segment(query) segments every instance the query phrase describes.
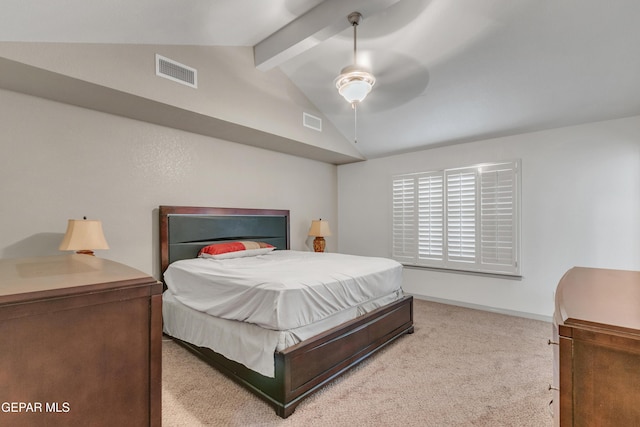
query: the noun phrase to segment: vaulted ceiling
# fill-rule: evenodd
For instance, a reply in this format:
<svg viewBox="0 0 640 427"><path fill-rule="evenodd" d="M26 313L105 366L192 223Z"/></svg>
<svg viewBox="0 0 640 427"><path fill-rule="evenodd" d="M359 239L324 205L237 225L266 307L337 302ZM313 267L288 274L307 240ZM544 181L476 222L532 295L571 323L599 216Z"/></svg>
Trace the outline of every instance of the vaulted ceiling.
<svg viewBox="0 0 640 427"><path fill-rule="evenodd" d="M0 17L0 41L209 45L214 46L253 46L258 70L279 67L340 131L348 142L357 138L356 149L368 158L438 146L640 114L640 3L636 0L219 0L46 0L4 0ZM352 11L360 11L364 18L358 28L358 62L369 67L377 79L374 88L357 110L357 123L351 106L338 95L333 82L343 67L353 62L353 31L346 17Z"/></svg>

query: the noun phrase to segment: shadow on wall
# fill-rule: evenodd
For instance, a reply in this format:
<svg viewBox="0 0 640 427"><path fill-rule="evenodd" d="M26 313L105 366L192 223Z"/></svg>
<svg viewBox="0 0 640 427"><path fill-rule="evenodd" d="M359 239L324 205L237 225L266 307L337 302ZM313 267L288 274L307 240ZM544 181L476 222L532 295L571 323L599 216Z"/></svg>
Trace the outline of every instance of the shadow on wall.
<svg viewBox="0 0 640 427"><path fill-rule="evenodd" d="M2 249L1 258L14 258L27 257L50 256L61 255L67 252L65 251L60 251L58 248L64 236L64 233L37 233L13 244L9 245Z"/></svg>

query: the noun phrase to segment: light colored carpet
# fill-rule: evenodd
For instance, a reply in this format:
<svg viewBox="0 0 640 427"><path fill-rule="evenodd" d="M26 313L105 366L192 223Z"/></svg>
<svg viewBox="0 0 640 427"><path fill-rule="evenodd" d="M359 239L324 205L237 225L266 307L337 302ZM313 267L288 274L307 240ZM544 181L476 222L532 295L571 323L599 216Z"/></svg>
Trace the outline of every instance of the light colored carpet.
<svg viewBox="0 0 640 427"><path fill-rule="evenodd" d="M163 341L163 426L171 426L412 426L492 426L543 427L553 425L548 405L552 395L547 386L552 382L552 350L546 343L552 332L550 323L418 300L414 300L415 333L403 337L302 402L288 419L280 419L269 405L234 383L190 353L170 340Z"/></svg>

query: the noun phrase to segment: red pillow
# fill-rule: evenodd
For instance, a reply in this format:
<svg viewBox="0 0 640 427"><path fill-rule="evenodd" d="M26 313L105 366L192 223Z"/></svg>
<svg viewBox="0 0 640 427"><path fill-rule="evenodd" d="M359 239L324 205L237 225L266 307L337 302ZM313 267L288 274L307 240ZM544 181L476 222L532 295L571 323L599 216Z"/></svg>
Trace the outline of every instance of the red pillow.
<svg viewBox="0 0 640 427"><path fill-rule="evenodd" d="M263 254L271 251L275 249L274 246L264 242L244 241L235 241L231 242L228 242L212 244L202 248L197 256L202 257L219 259L252 256Z"/></svg>

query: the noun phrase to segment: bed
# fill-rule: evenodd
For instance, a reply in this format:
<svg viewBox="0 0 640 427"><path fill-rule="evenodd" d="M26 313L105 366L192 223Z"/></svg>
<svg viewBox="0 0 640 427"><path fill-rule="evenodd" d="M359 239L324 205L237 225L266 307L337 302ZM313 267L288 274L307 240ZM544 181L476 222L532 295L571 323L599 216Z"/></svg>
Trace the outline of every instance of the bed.
<svg viewBox="0 0 640 427"><path fill-rule="evenodd" d="M258 333L257 342L273 340L275 336L269 323L259 327L260 321L249 323L231 319L221 319L206 313L210 306L193 308L178 300L165 285L165 298L163 304L165 332L177 342L235 381L244 386L274 407L280 417L285 418L291 415L300 401L327 383L403 335L413 333L413 301L411 296L386 294L359 305L348 315L348 310L337 312L318 322L284 324L283 329L296 332L288 335L278 332L278 348L268 355L272 371L266 372L258 367L250 370L251 361L239 360L237 350L224 348L220 341L231 342L234 336L244 343L245 337ZM206 261L196 259L202 247L220 242L243 241L259 241L275 248L273 253L237 262L258 264L263 259L277 259L289 253L301 257L301 265L310 254L290 252L289 210L242 209L172 206L160 206L159 210L161 271L179 282L183 276L174 276L174 271L187 264ZM241 354L253 356L265 351L258 345L254 352L251 342ZM225 310L224 304L211 303L212 310ZM291 334L296 340L285 342ZM244 271L246 264L238 264Z"/></svg>

